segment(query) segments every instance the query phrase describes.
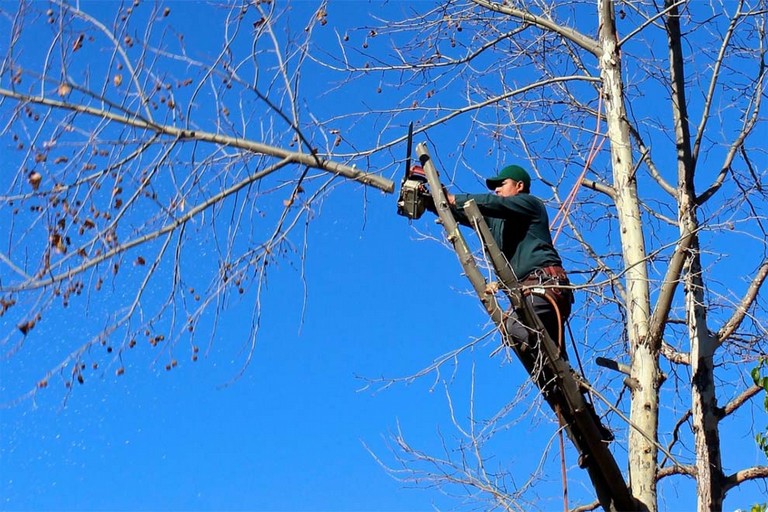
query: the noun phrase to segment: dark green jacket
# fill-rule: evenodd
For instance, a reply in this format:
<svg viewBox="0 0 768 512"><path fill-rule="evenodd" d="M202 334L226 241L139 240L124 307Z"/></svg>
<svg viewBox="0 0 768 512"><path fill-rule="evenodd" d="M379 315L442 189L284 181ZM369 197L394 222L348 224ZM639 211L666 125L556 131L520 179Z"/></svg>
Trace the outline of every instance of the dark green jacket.
<svg viewBox="0 0 768 512"><path fill-rule="evenodd" d="M510 263L518 279L522 279L535 269L548 266L562 266L562 262L553 245L549 228L549 221L545 206L541 200L527 193L521 193L510 197L501 197L494 194L455 194L457 208L453 209L457 222L469 226L468 220L463 211L463 206L466 201L473 199L487 222L495 240Z"/></svg>

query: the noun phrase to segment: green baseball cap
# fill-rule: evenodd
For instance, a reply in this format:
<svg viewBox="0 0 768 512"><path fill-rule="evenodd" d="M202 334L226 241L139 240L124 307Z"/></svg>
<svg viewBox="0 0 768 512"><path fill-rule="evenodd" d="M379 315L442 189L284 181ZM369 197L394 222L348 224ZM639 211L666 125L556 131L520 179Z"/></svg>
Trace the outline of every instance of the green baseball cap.
<svg viewBox="0 0 768 512"><path fill-rule="evenodd" d="M492 190L499 186L507 179L511 179L515 181L523 182L525 186L523 191L528 192L530 189L530 181L531 183L530 175L521 167L517 165L508 165L501 170L498 175L487 179L486 180L487 187Z"/></svg>

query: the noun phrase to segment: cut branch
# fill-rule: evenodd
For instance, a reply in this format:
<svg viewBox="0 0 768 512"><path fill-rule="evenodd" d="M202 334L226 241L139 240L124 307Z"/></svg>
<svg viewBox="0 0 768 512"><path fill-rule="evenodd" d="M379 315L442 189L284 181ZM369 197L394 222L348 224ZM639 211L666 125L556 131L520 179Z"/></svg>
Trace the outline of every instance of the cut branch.
<svg viewBox="0 0 768 512"><path fill-rule="evenodd" d="M611 186L599 183L589 179L582 179L581 185L586 188L600 192L606 195L615 200L616 194L615 189Z"/></svg>

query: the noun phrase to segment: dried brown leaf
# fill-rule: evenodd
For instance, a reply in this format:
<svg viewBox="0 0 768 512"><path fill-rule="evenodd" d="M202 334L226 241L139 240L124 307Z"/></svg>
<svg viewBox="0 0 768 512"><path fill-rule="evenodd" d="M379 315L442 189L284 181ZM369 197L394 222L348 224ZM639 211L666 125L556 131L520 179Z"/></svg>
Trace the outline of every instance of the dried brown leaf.
<svg viewBox="0 0 768 512"><path fill-rule="evenodd" d="M84 34L79 34L73 45L73 51L78 51L82 46L84 39Z"/></svg>
<svg viewBox="0 0 768 512"><path fill-rule="evenodd" d="M42 180L42 175L36 171L31 171L28 176L28 180L33 190L36 191L38 190Z"/></svg>
<svg viewBox="0 0 768 512"><path fill-rule="evenodd" d="M23 335L27 335L29 331L30 331L34 328L35 324L35 320L31 320L26 322L19 325L18 324L18 329L20 330Z"/></svg>

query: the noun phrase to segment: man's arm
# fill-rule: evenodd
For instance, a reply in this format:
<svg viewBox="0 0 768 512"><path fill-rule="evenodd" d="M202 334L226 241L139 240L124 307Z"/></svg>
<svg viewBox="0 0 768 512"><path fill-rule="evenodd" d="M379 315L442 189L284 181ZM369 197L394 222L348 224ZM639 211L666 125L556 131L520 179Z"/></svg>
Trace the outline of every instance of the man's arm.
<svg viewBox="0 0 768 512"><path fill-rule="evenodd" d="M456 206L455 196L444 189L445 196L451 208L452 213L457 222L460 224L471 227L469 220L461 207ZM425 208L431 212L437 214L437 212L433 197L427 193L423 197Z"/></svg>
<svg viewBox="0 0 768 512"><path fill-rule="evenodd" d="M444 190L445 195L455 219L460 224L471 227L469 220L463 210L463 201L461 206L457 206L456 201L456 197L454 194L450 194L447 190Z"/></svg>
<svg viewBox="0 0 768 512"><path fill-rule="evenodd" d="M508 218L518 216L523 216L527 218L535 217L539 215L539 211L536 207L535 201L531 201L527 194L508 197L503 197L492 194L458 194L449 198L449 202L461 211L464 203L471 199L475 201L481 213L484 217L502 218Z"/></svg>

